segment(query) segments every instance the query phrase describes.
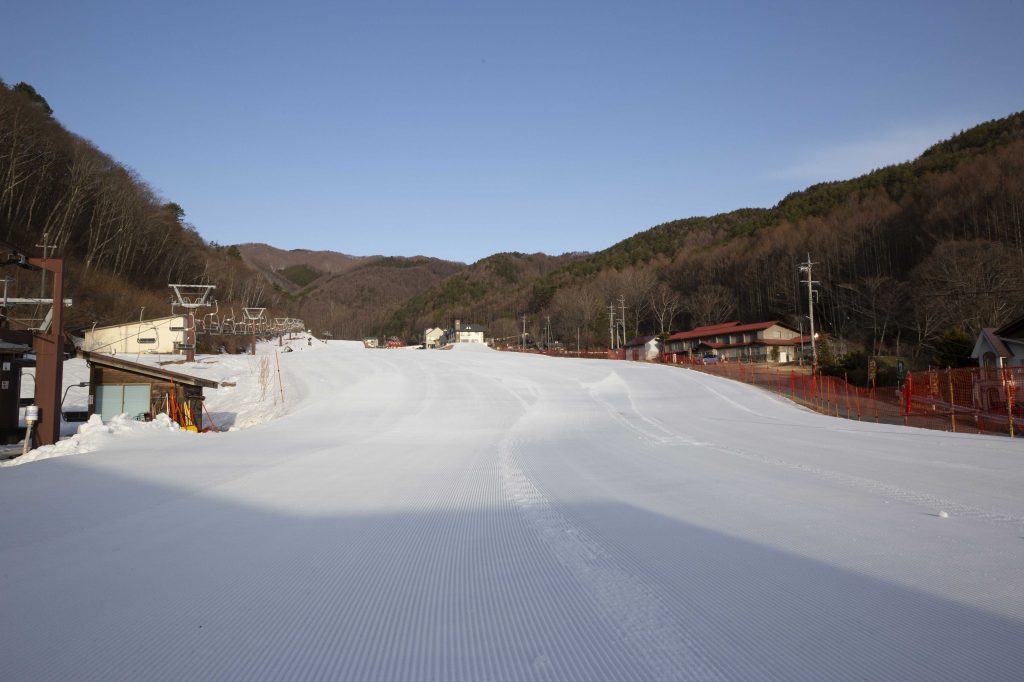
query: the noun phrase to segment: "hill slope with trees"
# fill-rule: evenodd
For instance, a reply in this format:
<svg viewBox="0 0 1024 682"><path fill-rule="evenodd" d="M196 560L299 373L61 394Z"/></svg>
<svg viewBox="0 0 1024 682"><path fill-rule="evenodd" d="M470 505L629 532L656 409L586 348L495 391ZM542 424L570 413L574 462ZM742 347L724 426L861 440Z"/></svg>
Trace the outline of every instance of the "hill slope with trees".
<svg viewBox="0 0 1024 682"><path fill-rule="evenodd" d="M627 335L662 332L736 318L748 321L782 319L797 327L807 310L806 289L800 286L797 265L810 254L816 264L815 279L820 281L816 313L822 329L850 347L862 347L867 353L900 353L927 359L936 350L936 343L954 333L973 337L982 326L997 326L1024 313L1024 288L1019 280L1024 262L1024 114L1015 114L971 129L933 146L912 162L882 168L852 180L820 184L787 196L771 209L742 209L719 215L673 221L639 233L607 249L575 259L531 283L524 283L487 312L499 322L511 306L528 315L528 326L537 336L548 317L562 339L575 339L578 329L585 343L599 345L608 339L608 306L622 297L626 307ZM443 292L437 289L420 295L440 301Z"/></svg>
<svg viewBox="0 0 1024 682"><path fill-rule="evenodd" d="M784 320L797 327L806 313L806 290L800 286L796 264L811 255L820 284L815 313L824 331L851 348L929 358L953 337L970 338L983 326L996 326L1024 313L1024 118L1020 113L982 124L929 147L914 161L882 168L850 180L818 184L787 196L773 207L740 209L715 216L686 218L655 226L596 253L544 254L499 253L470 265L425 257L355 257L333 252L279 249L257 244L225 246L203 240L178 204L159 196L141 177L59 123L45 98L27 83L9 86L0 81L0 239L37 256L44 241L50 254L64 258L74 307L68 311L69 327L83 327L169 313L167 283L215 283L222 306L267 307L277 315L303 318L314 330L348 338L382 334L418 339L425 327L446 324L457 318L485 325L497 338L517 335L524 315L535 338L548 323L556 336L595 347L608 343L608 305L626 305L626 334L662 333L725 319ZM8 283L8 296L29 296L39 289L38 277L19 270Z"/></svg>

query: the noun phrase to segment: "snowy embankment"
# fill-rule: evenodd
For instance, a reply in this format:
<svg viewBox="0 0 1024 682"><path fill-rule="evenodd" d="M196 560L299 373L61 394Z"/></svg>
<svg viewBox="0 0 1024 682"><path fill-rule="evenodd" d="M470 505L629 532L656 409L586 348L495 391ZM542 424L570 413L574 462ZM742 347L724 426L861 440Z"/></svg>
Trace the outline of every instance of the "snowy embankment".
<svg viewBox="0 0 1024 682"><path fill-rule="evenodd" d="M175 432L163 422L80 435L77 454L0 470L0 557L5 577L0 599L1 669L9 679L430 679L439 680L808 679L1017 679L1024 660L1024 495L1024 459L1017 441L843 421L812 413L746 386L676 368L619 362L558 359L463 348L450 352L369 349L332 342L280 356L285 402L269 397L259 359L228 358L201 370L236 386L207 392L211 412L236 430L210 435Z"/></svg>
<svg viewBox="0 0 1024 682"><path fill-rule="evenodd" d="M127 355L125 359L145 364L164 366L175 371L216 381L221 385L218 389L206 391L204 426L216 432L241 429L270 421L288 411L287 397L300 401L302 383L299 377L289 377L291 397L285 394L285 377L280 372L280 356L293 352L322 350L320 341L311 347L304 338L281 346L272 343L259 344L258 355L220 355L198 356L195 362L185 362L175 355ZM139 437L145 433L174 432L180 429L165 415L157 415L151 423L137 422L123 415L104 425L96 415L87 424L61 423L63 440L52 446L41 447L21 457L0 462L0 466L15 466L44 459L94 451L112 443L111 436L121 434L128 438ZM89 372L84 359L74 359L65 361L63 381L65 392L64 411L87 411L88 388L76 385L89 381ZM23 382L22 394L29 397L33 394L32 377ZM181 432L180 436L194 435Z"/></svg>

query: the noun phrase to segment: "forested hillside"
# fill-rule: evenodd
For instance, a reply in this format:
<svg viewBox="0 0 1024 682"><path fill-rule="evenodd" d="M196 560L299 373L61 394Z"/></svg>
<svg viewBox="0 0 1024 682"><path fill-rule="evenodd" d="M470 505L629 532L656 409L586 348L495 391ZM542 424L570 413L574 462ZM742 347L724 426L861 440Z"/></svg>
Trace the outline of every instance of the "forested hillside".
<svg viewBox="0 0 1024 682"><path fill-rule="evenodd" d="M167 283L215 283L222 307L268 307L277 315L301 318L314 330L348 338L386 333L417 340L425 327L448 324L456 318L485 325L496 338L517 335L524 315L535 338L549 321L555 336L597 347L608 342L608 305L626 306L626 334L666 332L717 321L783 319L798 327L807 311L806 289L800 286L797 264L811 254L819 283L816 315L822 329L847 347L872 353L912 355L926 360L945 339L971 337L983 326L996 326L1024 312L1024 113L985 123L928 148L915 161L883 168L851 180L821 184L789 195L770 209L740 209L716 216L687 218L656 226L594 254L496 254L470 265L426 257L355 257L333 252L279 249L257 244L223 246L203 240L178 204L157 194L137 174L62 126L42 95L28 84L0 84L0 238L26 252L40 254L39 243L66 261L70 328L111 323L169 312ZM9 296L35 296L39 276L9 268Z"/></svg>
<svg viewBox="0 0 1024 682"><path fill-rule="evenodd" d="M982 326L997 326L1024 312L1024 151L1024 113L976 126L928 149L916 161L883 168L852 180L821 184L787 196L772 209L742 209L712 217L678 220L651 228L600 252L575 259L528 285L518 287L473 316L502 330L516 328L516 313L527 314L528 327L538 336L548 317L560 338L574 340L578 329L585 344L599 345L608 339L608 305L622 298L626 306L627 334L664 332L717 321L783 319L798 327L807 310L806 289L800 286L797 264L811 254L819 283L816 312L821 328L849 348L929 358L940 337L973 337ZM449 302L450 309L474 310L475 300L487 300L487 294L469 291ZM443 301L446 290L437 287L420 298Z"/></svg>
<svg viewBox="0 0 1024 682"><path fill-rule="evenodd" d="M280 251L264 245L242 245L239 249L247 261L256 262L253 253L260 252L273 265L268 273L266 266L259 266L273 281L286 280L280 287L288 304L317 329L328 330L336 338L358 338L381 335L384 331L383 323L392 312L423 290L467 269L465 264L425 257L410 257L376 256L359 258L313 251ZM419 335L414 329L403 335L415 340Z"/></svg>
<svg viewBox="0 0 1024 682"><path fill-rule="evenodd" d="M10 87L0 81L0 239L24 252L41 256L44 237L49 255L65 260L65 295L75 300L66 317L68 329L137 319L145 306L147 316L170 314L167 283L213 283L224 306L276 307L281 303L270 284L243 263L237 251L206 242L186 220L182 207L157 195L134 171L122 165L84 139L66 130L56 119L45 98L24 82ZM31 296L39 294L39 276L24 270L5 268L10 296Z"/></svg>

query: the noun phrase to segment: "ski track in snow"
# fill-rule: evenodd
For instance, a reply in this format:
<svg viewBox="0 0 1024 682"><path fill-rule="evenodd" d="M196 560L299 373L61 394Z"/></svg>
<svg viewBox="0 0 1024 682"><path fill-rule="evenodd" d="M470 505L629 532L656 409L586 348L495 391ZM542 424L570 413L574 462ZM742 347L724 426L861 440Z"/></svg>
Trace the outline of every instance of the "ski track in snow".
<svg viewBox="0 0 1024 682"><path fill-rule="evenodd" d="M1018 572L1024 512L1001 496L986 509L986 488L999 482L988 466L1018 481L1015 444L999 439L961 439L827 420L744 386L670 368L487 352L369 351L349 345L302 348L281 357L285 401L259 385L260 359L226 359L220 371L238 374L238 387L210 397L210 408L246 427L228 434L197 436L159 426L93 427L64 458L0 470L0 638L0 679L143 679L546 680L552 681L774 679L1015 679L1024 661L1024 586ZM872 510L875 499L891 500L930 513L945 510L956 520L935 521L933 543L913 537L920 515L901 507L893 531L833 512L820 501L835 492L848 508ZM935 443L945 458L920 489L905 484L923 443ZM940 476L963 477L966 497L925 492ZM990 556L989 566L955 549L973 531ZM788 451L789 441L821 440L835 457ZM901 542L918 542L911 563L884 553ZM804 513L841 532L831 535L806 528ZM785 485L785 495L762 494L761 481ZM853 454L864 444L874 449L865 469ZM956 457L960 443L987 453ZM743 498L745 493L772 507L762 510Z"/></svg>
<svg viewBox="0 0 1024 682"><path fill-rule="evenodd" d="M519 465L517 455L518 444L511 432L500 444L498 455L503 489L529 524L559 560L594 597L606 612L620 627L623 638L637 653L640 659L651 668L653 680L710 680L723 679L693 643L694 634L683 630L664 607L651 588L637 575L623 566L595 540L556 510Z"/></svg>
<svg viewBox="0 0 1024 682"><path fill-rule="evenodd" d="M701 441L658 418L644 416L634 403L627 384L613 373L614 380L607 378L599 384L587 387L591 396L619 423L636 434L639 439L654 446L669 446L676 445L699 446L724 454L741 458L761 464L787 469L893 500L918 506L932 513L943 510L961 517L969 517L986 522L1024 529L1024 516L995 511L906 488L891 485L875 480L719 445L711 441ZM759 417L764 415L741 404L705 383L702 387L729 405ZM608 401L595 386L606 386L610 383L622 390L616 392L625 404L617 406Z"/></svg>
<svg viewBox="0 0 1024 682"><path fill-rule="evenodd" d="M939 510L950 512L960 517L967 517L994 524L1020 529L1024 528L1024 517L985 509L929 494L888 484L875 480L764 456L729 448L710 446L716 451L755 462L807 474L823 480L860 490L895 501L911 504L933 513Z"/></svg>

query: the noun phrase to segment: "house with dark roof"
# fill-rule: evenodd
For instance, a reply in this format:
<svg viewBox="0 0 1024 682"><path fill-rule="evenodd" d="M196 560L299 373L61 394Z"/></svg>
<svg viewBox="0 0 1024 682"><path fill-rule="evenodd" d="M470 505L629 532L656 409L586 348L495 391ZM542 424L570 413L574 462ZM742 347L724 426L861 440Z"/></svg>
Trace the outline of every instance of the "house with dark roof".
<svg viewBox="0 0 1024 682"><path fill-rule="evenodd" d="M998 368L1024 365L1024 317L1020 317L999 328L985 328L981 330L974 346L971 357L977 360L980 367Z"/></svg>
<svg viewBox="0 0 1024 682"><path fill-rule="evenodd" d="M664 343L663 354L667 356L676 355L675 362L682 358L690 359L707 357L730 361L794 363L800 356L802 346L810 343L810 336L802 336L798 331L778 320L746 324L736 321L700 327L670 335Z"/></svg>
<svg viewBox="0 0 1024 682"><path fill-rule="evenodd" d="M444 344L461 343L485 343L485 334L486 330L482 325L474 324L464 324L459 320L455 320L454 328L447 331L445 337Z"/></svg>

